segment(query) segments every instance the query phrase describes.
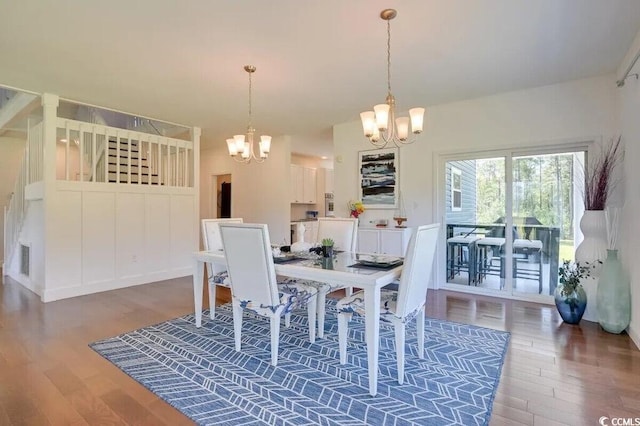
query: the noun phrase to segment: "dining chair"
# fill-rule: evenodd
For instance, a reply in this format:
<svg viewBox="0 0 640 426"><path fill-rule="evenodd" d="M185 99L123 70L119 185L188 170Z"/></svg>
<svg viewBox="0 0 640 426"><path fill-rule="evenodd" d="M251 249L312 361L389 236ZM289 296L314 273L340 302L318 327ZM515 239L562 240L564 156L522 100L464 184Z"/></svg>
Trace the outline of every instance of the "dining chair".
<svg viewBox="0 0 640 426"><path fill-rule="evenodd" d="M277 284L276 275L267 224L253 224L221 223L220 229L230 282L233 312L235 351L241 351L241 335L243 311L247 310L270 319L271 347L271 364L277 366L280 325L281 317L300 307L307 306L309 339L312 344L315 340L316 289L303 283L291 283Z"/></svg>
<svg viewBox="0 0 640 426"><path fill-rule="evenodd" d="M318 219L318 242L325 238L331 238L334 242L334 250L338 250L356 252L357 240L358 218L333 218L323 217ZM287 279L286 282L292 282L303 283L314 287L318 290L317 301L317 306L318 338L324 338L325 307L326 299L327 294L341 289L345 289L347 295L351 295L352 288L341 284L308 280L301 280ZM285 319L289 324L289 317Z"/></svg>
<svg viewBox="0 0 640 426"><path fill-rule="evenodd" d="M424 335L425 307L428 284L432 272L440 223L419 226L410 239L397 291L383 288L381 292L381 305L380 320L392 324L394 328L398 376L398 383L402 384L404 380L404 369L406 324L414 318L416 319L417 333L417 351L419 359L424 357ZM337 305L338 317L338 328L340 363L345 364L347 360L347 344L348 324L353 314L365 316L364 303L364 293L359 291L338 301Z"/></svg>
<svg viewBox="0 0 640 426"><path fill-rule="evenodd" d="M215 219L201 219L203 244L205 251L222 251L223 249L220 233L219 224L224 223L243 223L243 218L219 218ZM208 290L210 309L210 318L214 320L215 316L216 285L220 285L226 287L230 287L226 265L208 262L207 265L207 272Z"/></svg>

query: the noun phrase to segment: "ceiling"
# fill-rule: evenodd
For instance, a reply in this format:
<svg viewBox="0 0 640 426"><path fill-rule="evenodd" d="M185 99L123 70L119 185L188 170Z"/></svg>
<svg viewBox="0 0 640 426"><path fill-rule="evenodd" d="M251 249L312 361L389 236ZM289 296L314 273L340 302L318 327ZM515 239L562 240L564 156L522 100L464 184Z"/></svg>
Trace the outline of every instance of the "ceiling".
<svg viewBox="0 0 640 426"><path fill-rule="evenodd" d="M70 99L191 126L203 127L204 149L211 143L224 144L224 139L247 129L248 77L242 66L251 63L258 68L253 77L253 119L258 134L291 135L297 153L331 156L331 125L359 119L360 112L384 101L386 94L386 23L378 17L382 8L397 8L398 16L391 22L392 88L400 110L449 102L609 73L617 68L640 26L640 0L357 0L113 0L102 2L79 0L24 0L0 2L0 84L36 92L49 92Z"/></svg>

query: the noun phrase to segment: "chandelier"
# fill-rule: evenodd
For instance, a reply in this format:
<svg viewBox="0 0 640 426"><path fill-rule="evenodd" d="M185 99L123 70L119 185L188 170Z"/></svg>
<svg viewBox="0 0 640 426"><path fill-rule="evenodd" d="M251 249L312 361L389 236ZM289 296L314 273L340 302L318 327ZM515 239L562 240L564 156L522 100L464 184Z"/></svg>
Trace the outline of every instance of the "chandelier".
<svg viewBox="0 0 640 426"><path fill-rule="evenodd" d="M229 155L238 162L245 163L249 163L253 160L261 164L268 156L270 150L271 140L271 136L264 135L260 136L259 149L259 155L256 155L254 148L254 136L255 130L252 125L252 83L251 76L256 71L256 67L252 65L245 65L244 69L249 75L249 91L248 114L248 125L246 134L234 135L233 138L226 139Z"/></svg>
<svg viewBox="0 0 640 426"><path fill-rule="evenodd" d="M396 117L395 108L395 99L391 91L391 39L390 20L396 17L397 13L395 9L385 9L380 14L380 18L387 21L387 77L388 93L386 99L386 103L380 104L374 106L374 111L368 111L360 113L364 134L376 148L384 148L388 143L393 142L397 147L415 142L415 139L408 141L409 131L409 122L411 122L411 132L416 135L422 132L423 126L424 108L413 108L409 110L410 117Z"/></svg>

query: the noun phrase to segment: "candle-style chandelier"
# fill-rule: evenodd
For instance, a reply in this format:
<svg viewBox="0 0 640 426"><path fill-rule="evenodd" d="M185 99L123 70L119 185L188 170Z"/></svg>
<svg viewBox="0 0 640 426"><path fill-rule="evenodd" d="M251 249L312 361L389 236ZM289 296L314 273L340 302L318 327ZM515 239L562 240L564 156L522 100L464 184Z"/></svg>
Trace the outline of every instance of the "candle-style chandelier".
<svg viewBox="0 0 640 426"><path fill-rule="evenodd" d="M246 135L242 134L234 135L233 138L226 139L229 155L238 162L249 163L253 160L259 163L263 163L268 156L270 150L271 140L271 136L264 135L260 136L259 149L259 155L256 155L254 148L254 136L255 130L252 125L252 83L251 76L256 71L256 67L252 65L245 65L244 69L249 75L248 125Z"/></svg>
<svg viewBox="0 0 640 426"><path fill-rule="evenodd" d="M388 94L386 98L386 103L375 105L373 111L368 111L360 113L364 134L376 148L384 148L388 143L393 142L397 147L415 142L415 139L409 139L409 122L411 122L411 132L416 135L422 132L423 126L424 113L425 109L420 107L409 109L410 117L396 117L395 106L395 99L391 91L391 39L390 20L396 17L397 13L395 9L385 9L380 14L381 19L387 21L387 72Z"/></svg>

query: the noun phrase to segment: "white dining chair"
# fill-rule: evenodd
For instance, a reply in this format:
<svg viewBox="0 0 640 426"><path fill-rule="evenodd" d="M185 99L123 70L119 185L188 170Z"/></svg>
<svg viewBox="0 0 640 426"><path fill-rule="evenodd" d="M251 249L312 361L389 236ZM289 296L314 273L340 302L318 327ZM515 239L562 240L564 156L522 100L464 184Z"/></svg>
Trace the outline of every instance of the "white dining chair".
<svg viewBox="0 0 640 426"><path fill-rule="evenodd" d="M323 217L318 219L318 242L325 238L331 238L334 242L334 250L338 250L356 252L357 240L358 218L333 218ZM317 334L319 338L324 338L325 307L326 299L327 294L344 288L347 295L351 295L352 291L351 287L340 284L328 282L320 282L309 280L299 280L289 279L284 282L292 282L303 283L314 287L318 289L317 302L317 317L318 329ZM289 324L289 317L285 319Z"/></svg>
<svg viewBox="0 0 640 426"><path fill-rule="evenodd" d="M432 272L440 224L436 224L419 226L413 234L408 245L407 254L404 260L404 265L397 290L381 289L381 305L380 320L392 324L394 328L398 376L398 383L402 384L404 380L404 369L406 324L414 318L416 318L418 351L419 358L424 358L424 333L425 307L428 284ZM338 315L338 330L340 363L345 364L347 360L347 344L348 324L353 314L365 316L363 292L359 291L338 301L337 305Z"/></svg>
<svg viewBox="0 0 640 426"><path fill-rule="evenodd" d="M205 251L222 251L223 249L219 226L220 223L243 223L243 218L218 218L216 219L202 219L201 222L203 244ZM215 319L216 286L220 285L228 288L230 286L227 271L226 265L215 263L207 263L207 272L208 290L210 309L210 318Z"/></svg>
<svg viewBox="0 0 640 426"><path fill-rule="evenodd" d="M300 307L307 306L309 339L312 344L315 340L315 331L314 320L316 316L316 299L317 291L314 287L299 283L277 284L273 257L267 224L245 224L221 223L220 229L230 282L233 312L235 347L236 352L241 350L241 335L243 311L247 310L270 319L271 347L271 364L277 366L280 325L281 317Z"/></svg>

